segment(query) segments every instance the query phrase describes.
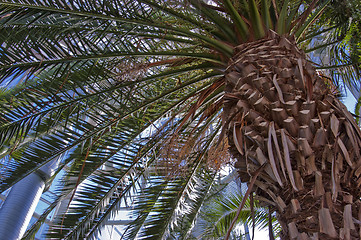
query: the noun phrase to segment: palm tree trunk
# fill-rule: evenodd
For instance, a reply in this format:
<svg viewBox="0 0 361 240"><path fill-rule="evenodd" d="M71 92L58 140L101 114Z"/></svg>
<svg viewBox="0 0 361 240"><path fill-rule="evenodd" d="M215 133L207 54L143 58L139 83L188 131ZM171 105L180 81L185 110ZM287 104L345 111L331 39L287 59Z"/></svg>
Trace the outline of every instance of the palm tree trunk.
<svg viewBox="0 0 361 240"><path fill-rule="evenodd" d="M335 96L336 91L326 77L321 76L306 59L304 53L298 49L292 37L282 37L271 31L266 38L238 46L227 70L224 104L225 121L224 125L227 130L231 153L237 161L236 166L239 171L241 180L247 182L255 171L263 165L265 166L255 182L254 190L259 200L275 208L282 227L282 239L360 239L361 204L360 200L361 170L361 158L360 154L361 136L359 128L346 108Z"/></svg>

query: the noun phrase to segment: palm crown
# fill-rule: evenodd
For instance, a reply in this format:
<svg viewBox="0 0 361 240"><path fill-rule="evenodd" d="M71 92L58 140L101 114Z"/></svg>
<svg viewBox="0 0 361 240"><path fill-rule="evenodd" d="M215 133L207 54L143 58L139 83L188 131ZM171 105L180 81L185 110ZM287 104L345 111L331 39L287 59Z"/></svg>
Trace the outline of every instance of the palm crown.
<svg viewBox="0 0 361 240"><path fill-rule="evenodd" d="M138 236L161 238L182 221L183 232L191 228L204 199L210 190L220 165L229 161L227 134L238 135L227 131L232 111L225 102L225 89L232 76L228 74L236 59L238 46L277 36L287 36L306 52L311 54L318 69L327 69L337 84L340 76L357 96L360 89L357 79L360 65L359 24L356 20L360 15L356 1L272 1L264 0L234 1L230 0L216 1L189 0L184 2L141 0L132 1L4 1L0 2L1 44L0 78L2 82L0 139L3 158L8 160L1 173L1 191L6 190L24 177L57 158L62 157L57 171L62 179L57 189L58 196L38 221L27 233L28 238L64 196L72 196L73 203L68 206L67 212L58 216L58 223L49 229L49 238L74 238L91 236L128 195L144 192L137 200L136 210L140 213L135 225L127 230L127 238ZM181 219L176 209L189 205L185 219ZM234 151L244 151L231 142L232 156L237 157Z"/></svg>

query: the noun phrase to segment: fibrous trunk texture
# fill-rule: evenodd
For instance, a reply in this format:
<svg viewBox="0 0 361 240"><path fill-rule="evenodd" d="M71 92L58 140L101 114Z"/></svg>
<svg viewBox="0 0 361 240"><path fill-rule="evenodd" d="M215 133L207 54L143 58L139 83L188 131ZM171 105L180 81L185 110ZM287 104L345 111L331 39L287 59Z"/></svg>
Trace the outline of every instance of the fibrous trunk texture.
<svg viewBox="0 0 361 240"><path fill-rule="evenodd" d="M237 160L236 164L243 182L249 181L252 175L262 166L262 172L258 175L253 190L260 201L274 208L282 228L282 239L360 239L361 207L360 194L361 176L361 160L360 156L361 134L357 125L343 104L336 98L330 83L318 73L306 59L304 53L297 48L294 40L290 37L282 37L271 31L265 39L238 46L225 75L226 81L224 111L224 126L227 130L231 154Z"/></svg>

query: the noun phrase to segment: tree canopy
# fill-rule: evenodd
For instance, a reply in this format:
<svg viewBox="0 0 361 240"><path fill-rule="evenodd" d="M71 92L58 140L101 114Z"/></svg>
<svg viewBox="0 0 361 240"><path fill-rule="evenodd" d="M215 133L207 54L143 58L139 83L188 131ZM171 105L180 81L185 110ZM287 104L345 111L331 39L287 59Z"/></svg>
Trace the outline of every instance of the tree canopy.
<svg viewBox="0 0 361 240"><path fill-rule="evenodd" d="M56 189L58 197L26 234L29 239L62 199L71 196L67 212L56 217L56 224L50 227L48 237L74 239L92 236L127 198L135 201L134 208L139 215L124 237L128 239L136 237L157 239L167 236L177 236L177 231L190 232L204 200L217 182L216 174L223 165L232 162L228 154L228 143L222 130L224 83L224 74L236 47L240 44L259 40L271 30L281 35L294 36L298 46L306 52L319 71L330 76L335 86L345 83L356 98L360 99L361 7L359 1L327 0L282 0L239 0L208 1L198 0L176 1L136 0L98 1L88 0L62 1L0 1L0 79L1 83L0 106L0 138L2 163L0 174L1 192L8 189L20 180L55 159L61 157L57 173L61 178Z"/></svg>

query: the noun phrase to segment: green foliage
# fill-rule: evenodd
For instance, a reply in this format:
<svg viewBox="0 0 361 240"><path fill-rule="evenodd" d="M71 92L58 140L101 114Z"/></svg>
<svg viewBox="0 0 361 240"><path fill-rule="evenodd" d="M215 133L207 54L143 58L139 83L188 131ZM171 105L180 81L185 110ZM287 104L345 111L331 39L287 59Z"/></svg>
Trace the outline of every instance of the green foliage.
<svg viewBox="0 0 361 240"><path fill-rule="evenodd" d="M203 230L202 235L202 239L223 239L227 232L231 224L242 201L243 197L235 182L231 182L221 191L213 197L208 199L203 210L200 218L201 228ZM264 229L268 228L269 218L268 209L260 206L258 201L253 202L253 208L251 208L251 203L248 199L237 220L237 226L234 230L233 235L241 234L240 236L230 239L244 239L240 237L246 234L243 230L237 233L237 229L241 228L242 224L247 224L249 229L248 234L253 235L253 225L258 229ZM280 230L280 226L278 225L274 216L272 216L273 227L275 236Z"/></svg>
<svg viewBox="0 0 361 240"><path fill-rule="evenodd" d="M235 46L262 38L271 29L281 34L296 35L302 48L311 52L324 50L330 64L319 63L319 68L329 68L335 76L340 76L356 95L360 91L359 78L360 50L360 14L358 1L286 1L254 0L205 2L201 0L177 1L140 0L122 1L59 0L55 1L12 0L0 2L0 135L1 157L10 161L1 166L0 187L2 192L55 158L63 156L56 174L61 178L56 187L57 197L25 235L29 240L62 200L76 193L66 212L55 216L55 223L49 230L48 236L57 239L76 239L94 236L129 196L136 202L134 214L137 220L125 233L124 238L139 236L156 239L166 237L180 239L189 237L208 192L217 181L214 177L222 160L228 161L217 143L221 133L224 80L223 76ZM225 198L218 203L223 207L232 203ZM166 171L152 171L161 165ZM172 146L172 155L163 153ZM346 4L341 10L339 3Z"/></svg>

